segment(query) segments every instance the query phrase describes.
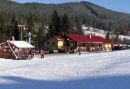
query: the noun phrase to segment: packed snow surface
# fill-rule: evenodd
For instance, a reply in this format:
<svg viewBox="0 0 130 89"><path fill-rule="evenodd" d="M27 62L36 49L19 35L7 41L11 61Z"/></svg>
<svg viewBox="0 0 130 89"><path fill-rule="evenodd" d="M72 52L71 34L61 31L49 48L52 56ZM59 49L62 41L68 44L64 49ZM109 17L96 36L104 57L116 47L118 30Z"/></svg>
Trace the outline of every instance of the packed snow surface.
<svg viewBox="0 0 130 89"><path fill-rule="evenodd" d="M76 54L46 54L44 59L40 59L40 55L36 55L32 60L13 60L0 58L0 89L130 89L130 50L122 50L122 51L102 52L97 53L93 53L85 52L80 55Z"/></svg>

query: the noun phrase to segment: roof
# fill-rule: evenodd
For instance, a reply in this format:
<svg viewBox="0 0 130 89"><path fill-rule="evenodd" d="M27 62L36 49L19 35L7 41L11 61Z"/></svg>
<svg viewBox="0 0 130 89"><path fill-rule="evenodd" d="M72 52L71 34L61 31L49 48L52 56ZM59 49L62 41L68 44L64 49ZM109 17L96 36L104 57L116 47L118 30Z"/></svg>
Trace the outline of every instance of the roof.
<svg viewBox="0 0 130 89"><path fill-rule="evenodd" d="M101 37L96 36L92 36L91 41L92 42L96 42L109 43L113 43L109 40L105 39Z"/></svg>
<svg viewBox="0 0 130 89"><path fill-rule="evenodd" d="M90 43L88 42L97 43L113 43L109 40L105 39L101 37L95 36L90 36L92 37L88 36L81 35L75 34L67 34L66 36L73 40L77 42L84 43Z"/></svg>
<svg viewBox="0 0 130 89"><path fill-rule="evenodd" d="M34 48L34 46L33 46L27 42L23 41L7 41L10 43L14 45L19 48Z"/></svg>
<svg viewBox="0 0 130 89"><path fill-rule="evenodd" d="M54 38L56 38L58 40L63 40L64 42L64 37L63 39L60 35L58 36L54 36Z"/></svg>
<svg viewBox="0 0 130 89"><path fill-rule="evenodd" d="M73 40L77 42L89 42L89 37L87 36L75 34L67 34L66 36Z"/></svg>

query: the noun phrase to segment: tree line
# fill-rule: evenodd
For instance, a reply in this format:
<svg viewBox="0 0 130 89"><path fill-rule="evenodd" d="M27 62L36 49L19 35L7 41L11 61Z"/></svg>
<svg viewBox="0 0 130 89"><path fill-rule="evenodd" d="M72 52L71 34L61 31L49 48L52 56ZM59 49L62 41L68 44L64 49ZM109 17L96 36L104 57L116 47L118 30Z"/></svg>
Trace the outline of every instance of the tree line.
<svg viewBox="0 0 130 89"><path fill-rule="evenodd" d="M71 33L82 34L81 31L81 25L84 24L88 26L91 26L95 28L100 28L108 31L112 31L116 33L127 35L128 35L128 31L130 31L130 15L128 14L117 12L112 11L96 5L88 2L77 2L58 4L52 4L32 3L27 3L23 4L7 0L0 0L0 37L1 35L0 43L3 42L8 39L11 39L11 36L15 36L13 37L17 40L21 39L20 38L20 30L17 29L20 29L16 26L19 24L22 24L27 25L28 30L23 32L23 35L27 35L22 39L27 39L27 36L30 31L33 34L31 35L38 35L36 36L37 37L33 36L33 41L34 39L36 40L35 45L40 46L41 48L41 44L45 41L43 40L46 39L54 35ZM46 27L44 26L48 26L49 27L49 31Z"/></svg>
<svg viewBox="0 0 130 89"><path fill-rule="evenodd" d="M32 36L32 40L34 45L34 40L36 41L35 42L36 46L41 47L42 47L45 40L55 35L63 34L67 34L71 33L71 31L73 30L70 23L71 23L70 19L68 15L69 14L64 13L63 15L59 15L59 14L55 9L50 17L51 19L49 23L49 24L40 23L36 23L35 20L35 18L32 13L29 13L28 17L27 15L26 23L24 23L26 26L27 30L22 29L23 31L22 30L23 40L29 39L28 38L28 33L31 32ZM0 31L1 31L0 33L1 37L0 42L4 42L6 40L12 39L11 37L13 36L15 40L21 40L20 38L21 32L21 28L18 27L19 24L21 24L19 19L17 18L15 14L13 14L11 18L7 21L9 22L7 23L5 18L4 17L5 15L1 13L0 14ZM34 34L36 36L35 39L34 38ZM48 28L48 29L44 27L47 26ZM71 30L70 32L70 30L70 28ZM74 34L74 31L73 32Z"/></svg>

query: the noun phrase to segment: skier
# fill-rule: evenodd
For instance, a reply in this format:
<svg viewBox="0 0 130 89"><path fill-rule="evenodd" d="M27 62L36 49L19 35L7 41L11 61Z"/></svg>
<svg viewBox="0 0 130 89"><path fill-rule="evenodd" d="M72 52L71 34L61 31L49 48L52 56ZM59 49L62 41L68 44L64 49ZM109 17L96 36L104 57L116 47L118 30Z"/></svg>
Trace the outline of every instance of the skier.
<svg viewBox="0 0 130 89"><path fill-rule="evenodd" d="M44 58L44 50L42 48L40 55L41 53L41 58Z"/></svg>

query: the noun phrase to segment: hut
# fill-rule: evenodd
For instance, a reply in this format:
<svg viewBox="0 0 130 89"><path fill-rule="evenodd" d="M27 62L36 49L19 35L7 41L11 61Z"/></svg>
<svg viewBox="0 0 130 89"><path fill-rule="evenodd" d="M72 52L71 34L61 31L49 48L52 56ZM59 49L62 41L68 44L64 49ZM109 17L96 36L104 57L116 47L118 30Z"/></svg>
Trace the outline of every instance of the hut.
<svg viewBox="0 0 130 89"><path fill-rule="evenodd" d="M34 46L33 46L30 44L24 41L10 41L9 40L5 41L5 42L1 44L0 51L0 56L1 58L12 59L31 59L34 55Z"/></svg>
<svg viewBox="0 0 130 89"><path fill-rule="evenodd" d="M64 38L59 35L60 36L54 36L51 38L45 41L44 46L44 50L46 50L52 52L63 52L65 49L64 42L65 44L64 39Z"/></svg>

